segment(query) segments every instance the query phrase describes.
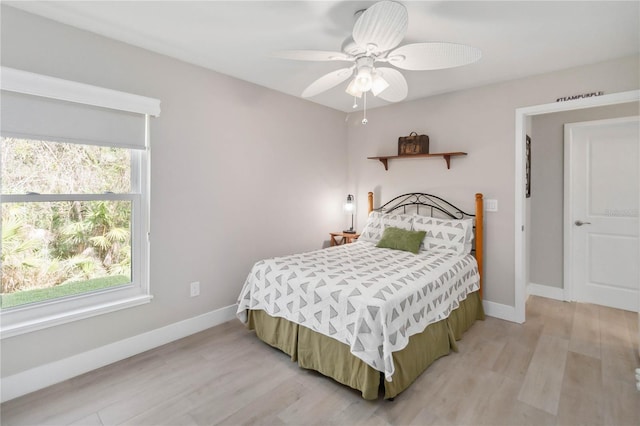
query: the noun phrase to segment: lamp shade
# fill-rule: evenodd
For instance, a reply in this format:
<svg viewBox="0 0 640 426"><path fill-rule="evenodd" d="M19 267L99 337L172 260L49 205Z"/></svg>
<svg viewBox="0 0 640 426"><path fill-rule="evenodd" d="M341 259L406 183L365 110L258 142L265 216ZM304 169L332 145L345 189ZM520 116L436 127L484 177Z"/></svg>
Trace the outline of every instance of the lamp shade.
<svg viewBox="0 0 640 426"><path fill-rule="evenodd" d="M371 67L367 66L362 66L359 70L354 80L355 82L356 88L358 91L365 92L370 90L372 86L372 76Z"/></svg>
<svg viewBox="0 0 640 426"><path fill-rule="evenodd" d="M354 196L350 194L347 197L346 203L344 205L344 209L345 213L350 214L351 214L355 211L355 207Z"/></svg>
<svg viewBox="0 0 640 426"><path fill-rule="evenodd" d="M389 87L389 83L378 73L377 72L373 74L372 81L372 85L371 90L374 96L376 96Z"/></svg>
<svg viewBox="0 0 640 426"><path fill-rule="evenodd" d="M345 91L352 96L360 98L361 97L363 92L357 89L356 80L354 77L350 83Z"/></svg>

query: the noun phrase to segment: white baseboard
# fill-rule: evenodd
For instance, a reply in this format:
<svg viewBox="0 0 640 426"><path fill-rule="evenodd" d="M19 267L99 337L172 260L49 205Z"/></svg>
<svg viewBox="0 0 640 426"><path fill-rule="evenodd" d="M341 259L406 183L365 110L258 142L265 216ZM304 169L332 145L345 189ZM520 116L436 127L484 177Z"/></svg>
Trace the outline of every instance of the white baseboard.
<svg viewBox="0 0 640 426"><path fill-rule="evenodd" d="M489 316L513 322L519 322L515 319L517 318L514 306L507 305L501 304L494 302L483 300L483 306L485 314Z"/></svg>
<svg viewBox="0 0 640 426"><path fill-rule="evenodd" d="M533 283L529 283L527 287L527 295L532 295L537 296L563 301L567 300L565 297L564 289L556 287L545 285Z"/></svg>
<svg viewBox="0 0 640 426"><path fill-rule="evenodd" d="M234 304L185 320L82 353L9 376L2 379L1 394L1 403L63 381L154 348L163 345L228 321L234 318L238 306Z"/></svg>

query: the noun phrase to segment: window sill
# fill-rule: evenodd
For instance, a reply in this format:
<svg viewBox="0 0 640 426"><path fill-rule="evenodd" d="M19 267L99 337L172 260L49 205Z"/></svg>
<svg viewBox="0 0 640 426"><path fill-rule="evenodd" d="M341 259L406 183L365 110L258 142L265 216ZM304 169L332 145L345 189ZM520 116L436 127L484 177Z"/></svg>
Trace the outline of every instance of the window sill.
<svg viewBox="0 0 640 426"><path fill-rule="evenodd" d="M139 289L129 286L118 290L87 295L65 300L57 300L42 304L21 307L0 312L0 339L7 338L99 315L149 303L154 296L147 294L142 294Z"/></svg>

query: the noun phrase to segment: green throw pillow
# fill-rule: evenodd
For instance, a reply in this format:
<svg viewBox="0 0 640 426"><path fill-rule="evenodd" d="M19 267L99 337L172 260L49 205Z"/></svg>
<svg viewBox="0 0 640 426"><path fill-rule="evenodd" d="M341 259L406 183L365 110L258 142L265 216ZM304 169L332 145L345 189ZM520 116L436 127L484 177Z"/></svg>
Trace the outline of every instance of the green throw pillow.
<svg viewBox="0 0 640 426"><path fill-rule="evenodd" d="M426 231L414 231L406 230L394 227L389 227L384 230L382 237L376 246L380 248L386 248L407 251L417 254L419 251L420 246L426 234Z"/></svg>

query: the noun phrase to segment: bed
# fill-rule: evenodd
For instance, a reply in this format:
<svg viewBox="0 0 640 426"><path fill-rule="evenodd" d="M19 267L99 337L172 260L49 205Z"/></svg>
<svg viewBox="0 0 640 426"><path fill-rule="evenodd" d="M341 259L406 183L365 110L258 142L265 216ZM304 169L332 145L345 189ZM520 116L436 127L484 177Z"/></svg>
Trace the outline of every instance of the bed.
<svg viewBox="0 0 640 426"><path fill-rule="evenodd" d="M239 295L237 317L264 342L283 351L303 368L311 369L359 391L365 399L377 399L382 388L385 399L392 399L410 386L432 362L456 349L456 341L478 319L485 319L482 307L483 213L482 194L475 194L475 214L467 213L439 197L422 193L402 194L374 210L373 193L368 193L369 216L360 238L354 243L288 256L262 260L254 265ZM405 237L411 240L411 249L405 248ZM401 239L389 239L394 232L400 233Z"/></svg>

